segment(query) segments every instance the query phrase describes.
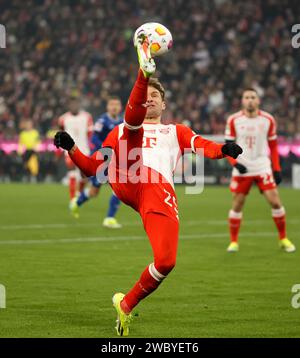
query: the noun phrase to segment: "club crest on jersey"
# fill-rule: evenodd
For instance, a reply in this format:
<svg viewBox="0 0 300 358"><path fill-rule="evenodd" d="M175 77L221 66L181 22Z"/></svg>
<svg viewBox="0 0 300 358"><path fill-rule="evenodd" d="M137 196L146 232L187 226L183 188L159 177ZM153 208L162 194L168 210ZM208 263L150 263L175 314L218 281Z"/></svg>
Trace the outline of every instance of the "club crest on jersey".
<svg viewBox="0 0 300 358"><path fill-rule="evenodd" d="M170 129L168 126L167 128L163 128L159 129L159 132L163 134L169 134L170 133Z"/></svg>

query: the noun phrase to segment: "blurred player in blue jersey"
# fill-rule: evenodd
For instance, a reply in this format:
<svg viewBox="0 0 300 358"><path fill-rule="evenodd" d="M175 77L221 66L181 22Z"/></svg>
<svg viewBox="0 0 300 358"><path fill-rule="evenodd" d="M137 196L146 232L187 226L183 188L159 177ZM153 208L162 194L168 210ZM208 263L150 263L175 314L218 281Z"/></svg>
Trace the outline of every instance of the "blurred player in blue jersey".
<svg viewBox="0 0 300 358"><path fill-rule="evenodd" d="M116 96L110 96L107 102L107 112L103 114L96 120L91 140L92 154L100 148L110 131L123 122L123 116L121 115L122 107L120 98ZM78 198L74 198L71 203L70 208L73 215L78 218L79 216L79 207L90 199L96 197L98 194L102 184L97 180L96 175L90 179L92 185L81 192ZM103 222L104 227L117 229L122 227L121 226L116 219L115 216L120 204L120 201L114 193L113 193L110 199L109 206L106 217Z"/></svg>

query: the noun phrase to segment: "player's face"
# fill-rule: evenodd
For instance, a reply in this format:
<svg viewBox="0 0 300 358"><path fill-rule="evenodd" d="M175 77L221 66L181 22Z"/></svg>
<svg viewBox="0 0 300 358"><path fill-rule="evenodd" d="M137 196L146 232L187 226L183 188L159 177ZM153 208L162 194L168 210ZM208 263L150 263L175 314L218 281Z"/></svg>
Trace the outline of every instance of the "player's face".
<svg viewBox="0 0 300 358"><path fill-rule="evenodd" d="M146 118L157 118L161 116L163 110L166 108L165 103L162 98L160 93L156 88L149 86L148 85L147 98L147 103L146 101L147 107Z"/></svg>
<svg viewBox="0 0 300 358"><path fill-rule="evenodd" d="M69 106L70 112L75 114L79 112L80 104L78 99L71 99L69 103Z"/></svg>
<svg viewBox="0 0 300 358"><path fill-rule="evenodd" d="M242 102L242 108L249 112L254 112L258 109L260 102L259 98L256 92L252 91L246 91L243 93Z"/></svg>
<svg viewBox="0 0 300 358"><path fill-rule="evenodd" d="M108 101L107 106L107 111L110 116L114 118L118 116L121 112L122 108L121 101L117 99L112 99Z"/></svg>

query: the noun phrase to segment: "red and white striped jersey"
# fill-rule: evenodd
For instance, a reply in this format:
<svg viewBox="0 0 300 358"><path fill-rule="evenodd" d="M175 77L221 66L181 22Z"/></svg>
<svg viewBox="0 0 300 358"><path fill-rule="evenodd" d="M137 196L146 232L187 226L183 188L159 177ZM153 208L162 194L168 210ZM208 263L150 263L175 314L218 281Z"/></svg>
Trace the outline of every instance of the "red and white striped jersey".
<svg viewBox="0 0 300 358"><path fill-rule="evenodd" d="M89 137L93 130L93 120L91 114L85 111L79 111L77 115L73 115L71 112L67 112L60 117L58 121L59 121L59 126L69 134L74 140L82 152L87 155L90 153L89 142Z"/></svg>
<svg viewBox="0 0 300 358"><path fill-rule="evenodd" d="M260 175L266 173L272 173L271 162L269 156L269 148L268 141L277 139L276 130L276 123L274 117L269 113L259 110L257 117L250 118L245 115L243 111L240 111L232 115L228 119L225 134L225 140L233 140L242 147L243 153L238 158L238 163L245 165L248 171L242 176L247 176ZM240 172L235 168L233 168L233 176L241 176Z"/></svg>

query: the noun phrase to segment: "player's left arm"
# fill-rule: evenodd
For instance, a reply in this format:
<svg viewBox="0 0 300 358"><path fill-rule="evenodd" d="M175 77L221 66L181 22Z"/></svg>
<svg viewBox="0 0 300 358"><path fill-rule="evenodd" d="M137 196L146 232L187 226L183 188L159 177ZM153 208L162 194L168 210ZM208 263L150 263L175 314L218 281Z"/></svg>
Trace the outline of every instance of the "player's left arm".
<svg viewBox="0 0 300 358"><path fill-rule="evenodd" d="M281 168L278 150L277 133L277 128L275 119L272 116L272 120L270 121L270 125L268 133L268 143L270 150L270 155L272 166L274 177L276 184L280 184L282 180L281 172Z"/></svg>
<svg viewBox="0 0 300 358"><path fill-rule="evenodd" d="M182 152L186 150L192 150L195 154L197 151L197 149L202 149L204 153L204 156L213 159L221 159L227 156L235 158L242 153L241 147L234 143L219 144L215 142L205 139L199 135L198 135L189 128L183 125L176 125L177 136L180 147Z"/></svg>
<svg viewBox="0 0 300 358"><path fill-rule="evenodd" d="M89 157L82 153L75 143L73 139L66 131L60 131L55 134L54 140L54 144L57 148L61 148L67 150L70 157L76 166L88 177L96 175L99 170L103 171L107 168L102 165L104 164L108 165L111 158L111 152L113 151L108 149L110 143L107 143L107 148L103 148L103 150L99 150Z"/></svg>

